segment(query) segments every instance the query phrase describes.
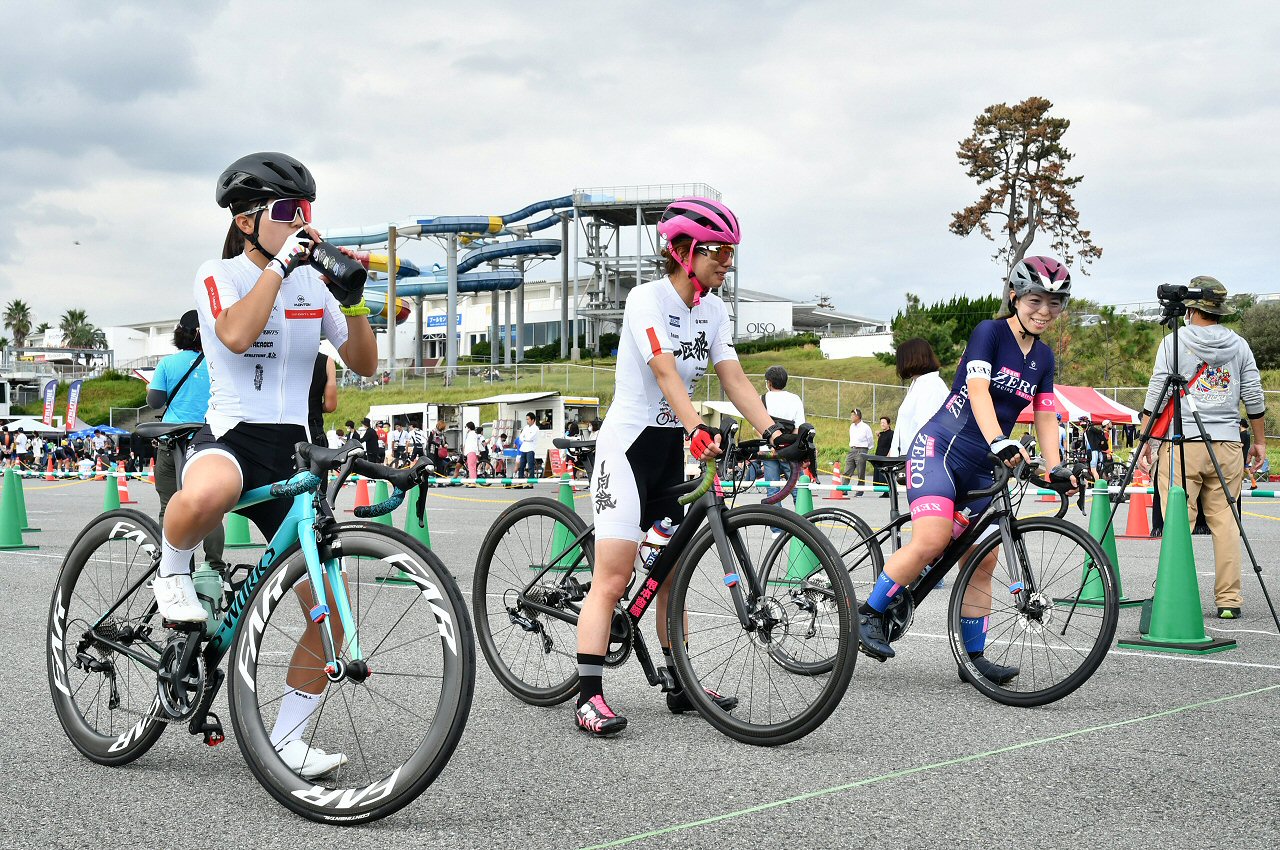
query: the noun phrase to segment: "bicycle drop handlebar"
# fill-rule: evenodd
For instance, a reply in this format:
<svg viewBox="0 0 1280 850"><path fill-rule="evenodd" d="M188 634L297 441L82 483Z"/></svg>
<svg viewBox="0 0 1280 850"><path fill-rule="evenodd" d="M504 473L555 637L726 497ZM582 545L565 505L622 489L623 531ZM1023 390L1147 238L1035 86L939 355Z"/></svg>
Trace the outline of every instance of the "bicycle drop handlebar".
<svg viewBox="0 0 1280 850"><path fill-rule="evenodd" d="M272 485L271 494L280 497L291 497L312 491L319 487L329 471L338 470L338 475L326 494L331 505L348 477L353 473L372 479L389 481L393 489L389 498L376 504L354 508L354 514L360 518L372 518L389 514L402 504L407 491L425 483L434 466L425 458L409 469L397 469L365 460L363 446L354 440L337 449L327 449L303 442L295 444L295 462L299 471L287 481Z"/></svg>
<svg viewBox="0 0 1280 850"><path fill-rule="evenodd" d="M732 458L737 460L774 459L787 462L789 466L788 477L779 492L762 500L763 504L774 505L788 497L796 487L801 473L801 464L787 455L803 454L813 450L817 431L806 422L798 429L796 442L782 450L775 450L767 446L763 440L753 440L734 445L732 441L737 429L736 424L725 431L725 438L728 444L721 458L725 460ZM689 505L714 487L718 472L716 462L703 461L705 467L703 477L697 489L678 498L680 505Z"/></svg>

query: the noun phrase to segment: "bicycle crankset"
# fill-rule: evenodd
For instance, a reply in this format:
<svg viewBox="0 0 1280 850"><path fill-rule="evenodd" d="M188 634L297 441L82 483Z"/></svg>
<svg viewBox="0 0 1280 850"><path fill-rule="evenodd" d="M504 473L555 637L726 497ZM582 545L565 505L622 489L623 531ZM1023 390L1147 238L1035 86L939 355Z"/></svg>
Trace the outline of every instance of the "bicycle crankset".
<svg viewBox="0 0 1280 850"><path fill-rule="evenodd" d="M157 674L157 695L162 708L168 717L175 720L183 720L192 716L204 698L207 682L205 662L197 647L190 646L189 642L198 641L197 632L188 632L172 636L160 657L160 664Z"/></svg>
<svg viewBox="0 0 1280 850"><path fill-rule="evenodd" d="M633 630L630 618L626 614L620 606L613 613L608 646L604 659L604 666L612 668L620 666L627 661L631 654L633 642Z"/></svg>
<svg viewBox="0 0 1280 850"><path fill-rule="evenodd" d="M883 615L887 640L891 643L897 640L907 633L914 617L915 604L909 593L897 593Z"/></svg>

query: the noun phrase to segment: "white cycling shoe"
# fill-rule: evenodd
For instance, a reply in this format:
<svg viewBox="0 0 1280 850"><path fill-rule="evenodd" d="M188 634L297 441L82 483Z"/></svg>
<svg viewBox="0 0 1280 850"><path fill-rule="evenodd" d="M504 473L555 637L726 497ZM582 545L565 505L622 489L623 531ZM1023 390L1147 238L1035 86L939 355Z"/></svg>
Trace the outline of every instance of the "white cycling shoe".
<svg viewBox="0 0 1280 850"><path fill-rule="evenodd" d="M152 584L159 612L163 619L174 622L191 623L205 623L208 618L208 612L200 603L190 574L177 574L167 577L156 577Z"/></svg>
<svg viewBox="0 0 1280 850"><path fill-rule="evenodd" d="M330 754L319 748L309 747L302 739L292 739L276 750L286 765L293 771L306 779L314 779L328 774L348 763L348 758L342 753Z"/></svg>

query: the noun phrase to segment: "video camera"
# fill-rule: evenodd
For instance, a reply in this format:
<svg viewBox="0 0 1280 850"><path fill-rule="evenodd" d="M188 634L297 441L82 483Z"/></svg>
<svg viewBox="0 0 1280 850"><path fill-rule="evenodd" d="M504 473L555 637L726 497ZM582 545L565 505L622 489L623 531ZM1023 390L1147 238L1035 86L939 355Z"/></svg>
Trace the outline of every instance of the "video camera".
<svg viewBox="0 0 1280 850"><path fill-rule="evenodd" d="M1207 294L1205 289L1190 287L1186 285L1168 284L1160 284L1157 289L1157 297L1163 304L1180 303L1190 300L1198 300L1204 298Z"/></svg>

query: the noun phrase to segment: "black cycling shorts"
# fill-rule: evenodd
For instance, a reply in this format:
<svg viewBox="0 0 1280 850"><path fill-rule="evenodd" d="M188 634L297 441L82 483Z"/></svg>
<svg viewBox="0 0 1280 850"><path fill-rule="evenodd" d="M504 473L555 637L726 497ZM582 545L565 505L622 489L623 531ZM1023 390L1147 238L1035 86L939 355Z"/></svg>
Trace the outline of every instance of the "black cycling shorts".
<svg viewBox="0 0 1280 850"><path fill-rule="evenodd" d="M295 444L308 441L307 431L303 426L287 424L240 423L217 439L213 436L210 426L206 425L197 433L187 451L184 472L199 453L213 451L231 459L239 467L242 483L241 493L289 478L295 471L294 460ZM255 524L269 542L292 508L292 499L274 499L246 509L240 513Z"/></svg>
<svg viewBox="0 0 1280 850"><path fill-rule="evenodd" d="M684 508L678 503L678 496L663 494L684 481L685 454L682 428L646 427L627 445L621 445L606 428L597 440L596 460L592 476L592 503L596 539L625 539L639 543L652 525L660 519L669 518L677 525L684 516Z"/></svg>

